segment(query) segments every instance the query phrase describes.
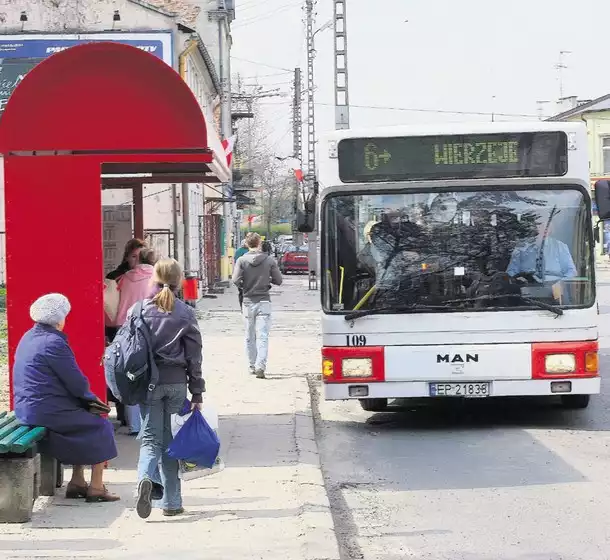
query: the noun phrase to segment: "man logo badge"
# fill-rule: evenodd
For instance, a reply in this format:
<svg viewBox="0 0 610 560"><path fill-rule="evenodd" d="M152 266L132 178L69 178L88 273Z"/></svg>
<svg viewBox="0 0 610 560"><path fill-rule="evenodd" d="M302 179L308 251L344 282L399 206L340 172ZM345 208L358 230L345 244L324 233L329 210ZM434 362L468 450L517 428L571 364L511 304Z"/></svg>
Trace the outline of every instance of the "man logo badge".
<svg viewBox="0 0 610 560"><path fill-rule="evenodd" d="M437 364L443 363L452 364L479 363L479 354L465 354L465 356L458 354L451 355L447 354L443 355L439 354L437 356Z"/></svg>

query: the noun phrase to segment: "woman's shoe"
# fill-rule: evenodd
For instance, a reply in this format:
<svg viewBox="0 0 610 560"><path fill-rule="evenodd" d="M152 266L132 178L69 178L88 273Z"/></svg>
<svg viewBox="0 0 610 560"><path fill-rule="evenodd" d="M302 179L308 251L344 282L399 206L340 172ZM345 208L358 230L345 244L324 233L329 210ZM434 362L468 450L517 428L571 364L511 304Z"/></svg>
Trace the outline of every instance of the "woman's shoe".
<svg viewBox="0 0 610 560"><path fill-rule="evenodd" d="M168 517L181 515L185 512L184 508L180 507L181 508L173 509L164 509L163 512L163 516L168 516Z"/></svg>
<svg viewBox="0 0 610 560"><path fill-rule="evenodd" d="M151 497L153 488L153 484L151 480L147 478L145 478L140 481L138 488L138 497L136 505L136 510L139 517L145 519L150 516L152 509L152 502Z"/></svg>
<svg viewBox="0 0 610 560"><path fill-rule="evenodd" d="M115 502L120 500L119 496L109 493L105 486L104 486L102 490L94 490L90 487L87 493L86 498L86 503L102 503Z"/></svg>
<svg viewBox="0 0 610 560"><path fill-rule="evenodd" d="M68 483L66 490L66 494L65 495L66 499L79 499L86 498L89 490L88 485L82 486L71 483Z"/></svg>

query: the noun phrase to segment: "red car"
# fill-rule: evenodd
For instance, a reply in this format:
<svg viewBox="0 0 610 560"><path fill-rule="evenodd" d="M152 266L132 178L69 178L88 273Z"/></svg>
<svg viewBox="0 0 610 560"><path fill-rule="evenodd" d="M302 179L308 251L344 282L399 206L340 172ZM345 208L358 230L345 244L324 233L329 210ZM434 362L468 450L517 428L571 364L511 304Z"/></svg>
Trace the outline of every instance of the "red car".
<svg viewBox="0 0 610 560"><path fill-rule="evenodd" d="M280 259L279 263L281 274L286 274L290 272L297 273L308 273L309 269L309 263L307 247L301 247L289 246Z"/></svg>

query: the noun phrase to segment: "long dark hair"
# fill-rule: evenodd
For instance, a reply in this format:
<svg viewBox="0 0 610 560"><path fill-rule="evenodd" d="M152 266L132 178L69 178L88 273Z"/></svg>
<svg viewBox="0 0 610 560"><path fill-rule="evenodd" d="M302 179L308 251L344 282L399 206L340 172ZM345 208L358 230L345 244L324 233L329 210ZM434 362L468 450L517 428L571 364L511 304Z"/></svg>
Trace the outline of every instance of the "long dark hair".
<svg viewBox="0 0 610 560"><path fill-rule="evenodd" d="M132 239L126 244L123 256L122 263L126 263L130 254L135 250L145 248L148 246L142 239L135 238Z"/></svg>

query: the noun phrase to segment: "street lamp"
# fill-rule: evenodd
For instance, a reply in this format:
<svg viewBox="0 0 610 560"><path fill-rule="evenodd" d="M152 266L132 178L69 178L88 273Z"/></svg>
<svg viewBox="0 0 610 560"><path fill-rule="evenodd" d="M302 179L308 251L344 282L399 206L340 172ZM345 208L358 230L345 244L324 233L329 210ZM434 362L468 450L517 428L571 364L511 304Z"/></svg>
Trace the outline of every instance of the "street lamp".
<svg viewBox="0 0 610 560"><path fill-rule="evenodd" d="M328 21L313 33L312 38L313 39L319 32L323 31L332 27L334 23L334 21L332 19Z"/></svg>

